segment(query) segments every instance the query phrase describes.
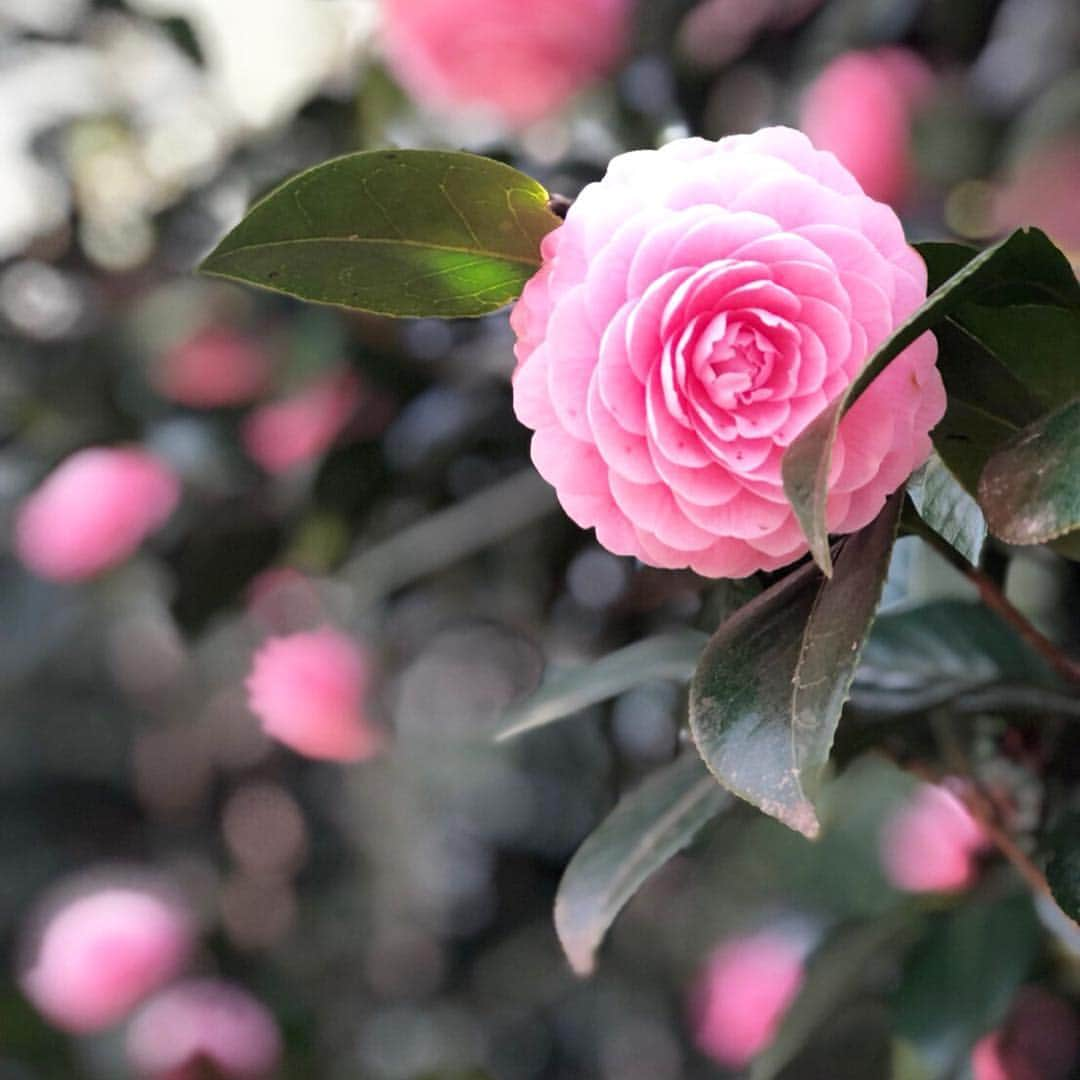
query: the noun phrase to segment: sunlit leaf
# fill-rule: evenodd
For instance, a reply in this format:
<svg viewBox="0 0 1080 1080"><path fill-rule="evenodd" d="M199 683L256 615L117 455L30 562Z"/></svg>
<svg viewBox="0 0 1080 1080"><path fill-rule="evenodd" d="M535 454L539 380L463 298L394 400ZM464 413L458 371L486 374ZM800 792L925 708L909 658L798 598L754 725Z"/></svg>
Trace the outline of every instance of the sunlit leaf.
<svg viewBox="0 0 1080 1080"><path fill-rule="evenodd" d="M463 317L484 315L514 300L541 263L540 242L560 221L547 207L548 194L538 182L502 163L472 154L422 150L382 150L357 153L326 162L290 179L254 206L202 264L202 272L285 293L300 299L393 316Z"/></svg>

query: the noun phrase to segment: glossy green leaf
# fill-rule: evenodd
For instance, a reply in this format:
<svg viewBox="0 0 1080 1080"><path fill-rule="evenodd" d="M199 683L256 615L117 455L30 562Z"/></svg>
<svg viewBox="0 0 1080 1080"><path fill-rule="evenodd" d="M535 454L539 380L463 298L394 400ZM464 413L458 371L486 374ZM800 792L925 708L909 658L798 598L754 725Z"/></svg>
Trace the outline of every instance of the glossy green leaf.
<svg viewBox="0 0 1080 1080"><path fill-rule="evenodd" d="M974 498L966 491L935 452L930 458L908 481L907 492L918 514L927 525L974 565L979 562L987 531L986 523L982 512Z"/></svg>
<svg viewBox="0 0 1080 1080"><path fill-rule="evenodd" d="M935 919L926 935L910 953L900 988L894 999L895 1032L917 1048L936 1076L950 1075L980 1036L995 1026L1004 1015L1018 986L1025 980L1037 956L1040 942L1039 925L1027 893L993 901L975 901Z"/></svg>
<svg viewBox="0 0 1080 1080"><path fill-rule="evenodd" d="M903 714L932 708L986 688L1000 685L1054 688L1059 684L1045 663L1002 619L978 603L961 600L944 600L879 615L864 649L852 690L852 701L862 709L887 714Z"/></svg>
<svg viewBox="0 0 1080 1080"><path fill-rule="evenodd" d="M590 664L556 673L533 693L513 705L504 716L503 727L495 738L505 740L570 716L589 706L616 696L633 687L652 680L669 679L684 682L690 679L708 639L704 633L687 629L654 636L613 652Z"/></svg>
<svg viewBox="0 0 1080 1080"><path fill-rule="evenodd" d="M897 526L903 493L896 493L876 521L842 543L833 579L825 579L813 564L807 564L752 601L724 623L709 641L691 686L690 725L697 748L713 773L728 789L804 835L815 838L820 828L815 802L844 702L880 597Z"/></svg>
<svg viewBox="0 0 1080 1080"><path fill-rule="evenodd" d="M694 754L688 754L657 771L618 802L614 810L586 840L569 863L559 887L555 905L555 922L558 936L571 965L580 976L592 972L597 951L614 919L645 880L693 840L702 827L725 808L731 800Z"/></svg>
<svg viewBox="0 0 1080 1080"><path fill-rule="evenodd" d="M517 298L540 264L540 242L560 221L547 207L548 194L536 181L500 162L471 154L421 150L381 150L356 153L326 162L290 179L255 205L202 264L201 271L308 300L392 316L466 317L487 314Z"/></svg>
<svg viewBox="0 0 1080 1080"><path fill-rule="evenodd" d="M994 452L985 465L979 481L978 497L992 534L1009 543L1021 545L1039 544L1062 537L1080 527L1080 402L1078 398L1026 427Z"/></svg>
<svg viewBox="0 0 1080 1080"><path fill-rule="evenodd" d="M802 433L789 448L783 462L784 487L808 540L814 559L827 574L832 573L826 520L827 482L835 437L842 417L890 362L925 332L936 328L962 305L977 302L986 306L1014 303L1045 303L1080 308L1080 286L1061 252L1039 230L1021 230L978 255L959 245L925 245L919 248L930 268L931 283L937 285L924 304L869 358L856 379ZM948 462L952 464L939 441L938 446Z"/></svg>
<svg viewBox="0 0 1080 1080"><path fill-rule="evenodd" d="M1046 879L1055 900L1062 911L1075 921L1080 919L1080 814L1072 813L1057 825L1051 835L1049 843L1049 856L1046 866Z"/></svg>

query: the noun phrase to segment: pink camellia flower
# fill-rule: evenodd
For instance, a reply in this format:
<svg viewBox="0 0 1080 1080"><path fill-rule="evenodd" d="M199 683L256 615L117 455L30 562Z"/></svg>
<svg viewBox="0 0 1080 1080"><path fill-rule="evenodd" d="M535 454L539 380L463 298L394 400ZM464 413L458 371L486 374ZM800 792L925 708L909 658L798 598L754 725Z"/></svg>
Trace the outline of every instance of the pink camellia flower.
<svg viewBox="0 0 1080 1080"><path fill-rule="evenodd" d="M801 21L820 5L821 0L707 0L691 10L681 24L678 35L680 51L698 66L709 68L720 67L746 50L758 33L770 27L787 28Z"/></svg>
<svg viewBox="0 0 1080 1080"><path fill-rule="evenodd" d="M160 993L139 1011L128 1030L126 1054L139 1080L199 1080L209 1074L227 1080L264 1080L274 1072L283 1050L278 1026L269 1011L243 989L214 978L186 980Z"/></svg>
<svg viewBox="0 0 1080 1080"><path fill-rule="evenodd" d="M819 148L833 152L870 197L897 206L904 201L911 187L913 172L911 149L913 111L927 98L934 81L928 66L912 51L897 47L872 51L845 53L828 65L808 91L802 105L801 127Z"/></svg>
<svg viewBox="0 0 1080 1080"><path fill-rule="evenodd" d="M97 447L78 451L62 462L22 504L17 513L14 531L15 551L23 563L38 576L55 581L76 581L89 578L131 556L145 537L163 524L175 509L181 488L176 475L159 459L138 447L107 448Z"/></svg>
<svg viewBox="0 0 1080 1080"><path fill-rule="evenodd" d="M358 378L352 372L342 371L325 376L292 397L261 406L248 415L242 429L243 444L251 457L269 473L281 473L317 457L328 449L353 417L361 401L361 386Z"/></svg>
<svg viewBox="0 0 1080 1080"><path fill-rule="evenodd" d="M76 1034L102 1030L122 1020L141 999L180 972L192 948L193 928L189 914L171 898L138 888L110 887L79 896L63 905L44 922L31 963L22 973L19 981L27 997L54 1025Z"/></svg>
<svg viewBox="0 0 1080 1080"><path fill-rule="evenodd" d="M987 838L979 825L957 796L941 785L921 784L910 800L887 820L881 834L880 857L886 876L897 888L911 892L944 892L961 890L971 884L975 871L975 858L987 845Z"/></svg>
<svg viewBox="0 0 1080 1080"><path fill-rule="evenodd" d="M207 408L243 404L252 400L264 389L270 374L269 356L254 340L227 327L209 327L201 330L178 343L161 357L153 371L154 385L162 395L181 404L196 408Z"/></svg>
<svg viewBox="0 0 1080 1080"><path fill-rule="evenodd" d="M1071 1075L1080 1055L1080 1028L1075 1011L1069 1003L1037 986L1028 986L1020 990L1002 1027L984 1036L974 1047L971 1057L973 1080L1064 1080Z"/></svg>
<svg viewBox="0 0 1080 1080"><path fill-rule="evenodd" d="M689 567L709 577L739 577L789 564L808 548L782 487L781 460L791 442L851 381L871 352L926 298L926 271L891 209L868 198L833 155L816 150L804 135L789 129L775 128L713 142L693 138L616 157L603 180L587 187L543 245L543 267L527 285L511 319L517 335L514 404L519 419L534 431L531 457L570 517L611 550L663 568ZM927 333L896 359L849 411L841 424L829 479L828 526L837 534L857 530L875 518L885 500L930 453L929 433L946 406L933 337Z"/></svg>
<svg viewBox="0 0 1080 1080"><path fill-rule="evenodd" d="M532 0L528 4L514 0L384 0L384 39L389 66L405 88L419 101L438 112L451 113L469 110L490 115L510 127L519 127L544 118L564 105L575 93L610 70L622 55L628 39L630 0Z"/></svg>
<svg viewBox="0 0 1080 1080"><path fill-rule="evenodd" d="M791 936L772 931L762 931L754 935L729 941L714 952L701 975L692 995L691 1010L696 1043L701 1051L720 1064L732 1068L741 1068L770 1043L784 1014L800 990L804 975L804 947Z"/></svg>
<svg viewBox="0 0 1080 1080"><path fill-rule="evenodd" d="M250 709L259 717L266 733L299 753L312 758L353 761L371 758L382 746L381 736L364 712L364 698L369 678L369 661L364 651L349 637L327 626L318 630L270 638L257 653L247 683Z"/></svg>

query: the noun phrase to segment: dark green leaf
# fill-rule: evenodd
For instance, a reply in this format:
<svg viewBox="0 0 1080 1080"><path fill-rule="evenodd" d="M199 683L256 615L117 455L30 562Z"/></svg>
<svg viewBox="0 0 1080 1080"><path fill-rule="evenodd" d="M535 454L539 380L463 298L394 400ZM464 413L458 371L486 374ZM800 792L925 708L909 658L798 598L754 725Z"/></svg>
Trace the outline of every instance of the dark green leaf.
<svg viewBox="0 0 1080 1080"><path fill-rule="evenodd" d="M694 754L688 754L654 773L638 787L623 797L605 821L590 835L571 860L560 884L555 905L555 924L561 944L574 970L582 976L593 971L596 951L618 913L646 879L692 841L703 826L724 809L730 799Z"/></svg>
<svg viewBox="0 0 1080 1080"><path fill-rule="evenodd" d="M1065 914L1075 921L1080 919L1080 814L1072 813L1057 825L1049 840L1049 858L1046 868L1046 878L1056 902Z"/></svg>
<svg viewBox="0 0 1080 1080"><path fill-rule="evenodd" d="M886 948L902 940L912 929L912 917L907 911L883 919L849 925L833 936L811 959L803 988L784 1017L773 1041L755 1060L750 1071L750 1080L773 1080L802 1049L818 1028L862 990L868 965Z"/></svg>
<svg viewBox="0 0 1080 1080"><path fill-rule="evenodd" d="M1006 623L979 603L949 599L880 615L864 648L852 691L853 703L872 712L902 714L927 709L998 684L1055 687L1056 681L1044 662Z"/></svg>
<svg viewBox="0 0 1080 1080"><path fill-rule="evenodd" d="M875 522L843 542L833 579L825 579L813 564L806 565L751 602L724 623L709 642L691 685L690 728L700 753L717 778L733 792L808 837L817 836L820 826L814 804L846 696L879 600L897 527L902 493L895 494Z"/></svg>
<svg viewBox="0 0 1080 1080"><path fill-rule="evenodd" d="M557 673L534 692L512 706L505 714L502 728L495 738L501 741L570 716L589 706L616 696L630 688L652 680L667 679L685 682L692 676L708 637L704 633L687 629L652 637L611 653L588 665Z"/></svg>
<svg viewBox="0 0 1080 1080"><path fill-rule="evenodd" d="M1009 543L1022 545L1039 544L1062 537L1080 527L1080 401L1079 397L1030 425L997 449L987 461L979 481L978 496L990 529L999 538Z"/></svg>
<svg viewBox="0 0 1080 1080"><path fill-rule="evenodd" d="M900 989L893 1002L897 1034L915 1046L936 1076L949 1075L979 1037L1001 1021L1018 986L1025 980L1037 956L1040 938L1038 922L1027 893L1002 900L973 902L935 919L930 931L909 955Z"/></svg>
<svg viewBox="0 0 1080 1080"><path fill-rule="evenodd" d="M1012 373L1040 402L1045 409L1053 409L1080 395L1080 320L1073 309L1032 304L995 308L972 305L965 306L961 314L962 325L978 340L993 343L996 353Z"/></svg>
<svg viewBox="0 0 1080 1080"><path fill-rule="evenodd" d="M420 150L384 150L356 153L324 163L294 177L260 201L202 264L202 272L293 295L301 299L394 316L464 317L487 314L515 299L540 265L540 242L561 221L547 209L548 194L537 182L504 164L477 155Z"/></svg>
<svg viewBox="0 0 1080 1080"><path fill-rule="evenodd" d="M936 452L910 479L907 486L908 495L922 520L974 565L978 563L987 532L985 519L977 503L963 488Z"/></svg>
<svg viewBox="0 0 1080 1080"><path fill-rule="evenodd" d="M1080 288L1065 258L1042 232L1032 229L1017 232L978 255L959 245L923 245L920 250L928 264L932 281L938 285L925 302L867 361L855 381L808 426L789 448L783 463L784 486L808 540L814 559L828 575L831 567L826 520L827 483L833 447L840 421L847 411L891 361L927 330L933 330L962 305L976 302L989 306L1011 303L1047 303L1080 308ZM947 462L952 463L939 441L938 446Z"/></svg>

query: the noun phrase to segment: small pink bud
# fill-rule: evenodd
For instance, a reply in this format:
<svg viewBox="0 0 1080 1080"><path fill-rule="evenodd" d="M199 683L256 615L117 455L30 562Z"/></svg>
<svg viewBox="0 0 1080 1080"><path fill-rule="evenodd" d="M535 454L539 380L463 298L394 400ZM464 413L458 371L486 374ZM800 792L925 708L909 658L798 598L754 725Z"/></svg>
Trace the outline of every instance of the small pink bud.
<svg viewBox="0 0 1080 1080"><path fill-rule="evenodd" d="M383 740L364 712L364 696L369 678L369 661L364 651L349 637L326 626L318 630L269 639L257 653L247 683L250 709L259 717L266 733L304 756L350 762L370 758L380 749Z"/></svg>
<svg viewBox="0 0 1080 1080"><path fill-rule="evenodd" d="M20 506L15 522L15 549L22 562L38 576L55 581L81 581L117 564L133 554L145 537L163 524L174 510L180 496L180 484L174 473L156 457L137 447L111 448L96 447L79 451L66 458Z"/></svg>
<svg viewBox="0 0 1080 1080"><path fill-rule="evenodd" d="M971 1057L973 1080L1067 1080L1080 1054L1080 1028L1075 1011L1067 1002L1035 985L1020 989L1003 1026L985 1036L974 1047Z"/></svg>
<svg viewBox="0 0 1080 1080"><path fill-rule="evenodd" d="M893 48L874 51L844 53L827 67L809 89L803 102L801 127L819 148L833 152L871 198L897 206L904 202L911 187L913 168L911 153L912 114L931 89L934 79L924 62L910 50Z"/></svg>
<svg viewBox="0 0 1080 1080"><path fill-rule="evenodd" d="M345 371L326 376L290 398L260 406L252 412L243 425L242 438L248 454L269 473L281 473L321 455L329 448L354 415L361 401L361 388L359 380L353 373Z"/></svg>
<svg viewBox="0 0 1080 1080"><path fill-rule="evenodd" d="M199 1080L209 1068L225 1080L264 1080L272 1074L283 1051L278 1027L268 1009L242 989L222 981L210 978L184 981L162 992L143 1007L132 1022L127 1039L127 1053L134 1072L142 1080Z"/></svg>
<svg viewBox="0 0 1080 1080"><path fill-rule="evenodd" d="M881 834L880 858L886 877L899 889L910 892L945 892L962 890L971 883L975 872L975 857L988 844L983 830L960 800L944 786L921 784L910 800L887 820Z"/></svg>
<svg viewBox="0 0 1080 1080"><path fill-rule="evenodd" d="M804 975L804 946L793 936L768 930L724 943L713 953L700 977L692 997L692 1011L696 1043L701 1051L721 1065L740 1069L770 1043L784 1014L800 990Z"/></svg>
<svg viewBox="0 0 1080 1080"><path fill-rule="evenodd" d="M125 1017L140 1000L181 971L192 948L192 924L189 915L176 903L163 895L132 888L113 887L85 894L67 902L48 918L41 929L32 963L20 975L22 990L44 1016L60 1028L77 1034L105 1030Z"/></svg>
<svg viewBox="0 0 1080 1080"><path fill-rule="evenodd" d="M251 401L264 389L270 374L270 363L266 352L252 339L226 327L209 327L201 330L178 343L161 357L153 373L154 385L162 395L181 404L196 408L209 408L241 404Z"/></svg>

